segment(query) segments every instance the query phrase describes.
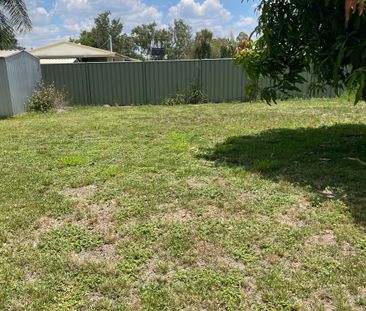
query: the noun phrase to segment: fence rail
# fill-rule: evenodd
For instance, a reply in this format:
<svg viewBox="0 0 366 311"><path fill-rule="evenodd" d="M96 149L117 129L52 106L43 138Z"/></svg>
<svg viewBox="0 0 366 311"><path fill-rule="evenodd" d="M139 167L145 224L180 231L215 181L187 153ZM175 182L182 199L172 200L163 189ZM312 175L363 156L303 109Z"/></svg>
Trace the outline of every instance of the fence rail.
<svg viewBox="0 0 366 311"><path fill-rule="evenodd" d="M66 90L69 95L71 104L88 105L118 104L123 105L158 104L166 97L186 92L193 83L199 83L207 96L210 102L246 101L245 86L248 80L247 76L242 69L234 64L232 59L220 59L216 60L189 60L167 61L127 62L95 63L60 64L49 64L41 66L43 79L46 83L55 83L56 87ZM307 97L309 83L300 85L301 93L294 93L294 97ZM321 95L325 97L331 97L333 91L329 90Z"/></svg>

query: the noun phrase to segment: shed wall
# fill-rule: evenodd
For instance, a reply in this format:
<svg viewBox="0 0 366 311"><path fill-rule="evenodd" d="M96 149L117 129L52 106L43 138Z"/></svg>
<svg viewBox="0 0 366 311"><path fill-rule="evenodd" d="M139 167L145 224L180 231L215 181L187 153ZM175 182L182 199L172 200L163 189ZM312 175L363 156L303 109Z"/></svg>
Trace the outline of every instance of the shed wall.
<svg viewBox="0 0 366 311"><path fill-rule="evenodd" d="M0 116L11 116L13 115L11 98L10 96L10 92L8 80L7 70L5 60L4 58L0 58Z"/></svg>
<svg viewBox="0 0 366 311"><path fill-rule="evenodd" d="M32 94L34 89L41 79L41 71L39 61L38 59L24 52L25 53L19 53L5 59L7 69L10 92L13 110L13 115L25 112L25 104L27 100Z"/></svg>

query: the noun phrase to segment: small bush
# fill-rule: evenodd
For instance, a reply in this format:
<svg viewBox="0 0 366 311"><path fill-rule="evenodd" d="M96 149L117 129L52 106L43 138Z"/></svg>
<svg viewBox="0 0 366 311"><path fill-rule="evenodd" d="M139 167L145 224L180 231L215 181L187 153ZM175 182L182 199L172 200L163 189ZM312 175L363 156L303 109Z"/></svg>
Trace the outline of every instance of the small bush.
<svg viewBox="0 0 366 311"><path fill-rule="evenodd" d="M59 108L66 105L66 93L62 91L57 90L54 84L46 84L41 82L27 102L26 105L28 111L45 112L55 108Z"/></svg>
<svg viewBox="0 0 366 311"><path fill-rule="evenodd" d="M207 101L207 97L203 90L202 90L200 85L199 82L194 82L196 83L192 83L190 89L184 94L179 93L174 96L165 98L162 103L164 105L175 106L173 105L194 104L198 104L203 103Z"/></svg>
<svg viewBox="0 0 366 311"><path fill-rule="evenodd" d="M186 103L186 100L185 95L179 93L174 96L165 98L163 101L163 105L173 106L177 105L181 105Z"/></svg>

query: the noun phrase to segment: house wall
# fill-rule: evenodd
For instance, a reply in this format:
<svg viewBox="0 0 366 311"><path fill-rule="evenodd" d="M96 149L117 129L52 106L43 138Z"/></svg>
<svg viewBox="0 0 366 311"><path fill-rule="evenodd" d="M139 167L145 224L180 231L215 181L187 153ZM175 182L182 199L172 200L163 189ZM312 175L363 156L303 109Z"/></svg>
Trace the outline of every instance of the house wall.
<svg viewBox="0 0 366 311"><path fill-rule="evenodd" d="M12 110L13 115L16 115L25 112L25 104L27 100L32 94L35 88L41 79L41 71L39 61L40 60L25 52L21 52L5 59L7 70L8 80L12 105Z"/></svg>
<svg viewBox="0 0 366 311"><path fill-rule="evenodd" d="M7 70L5 60L4 58L0 58L0 117L11 116L13 115L12 105L9 86L8 79Z"/></svg>

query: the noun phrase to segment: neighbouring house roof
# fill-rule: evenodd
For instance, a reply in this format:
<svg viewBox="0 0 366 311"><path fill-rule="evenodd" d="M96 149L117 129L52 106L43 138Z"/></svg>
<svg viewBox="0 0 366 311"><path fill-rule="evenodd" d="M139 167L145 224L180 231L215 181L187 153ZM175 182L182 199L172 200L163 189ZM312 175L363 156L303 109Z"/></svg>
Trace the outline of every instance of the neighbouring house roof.
<svg viewBox="0 0 366 311"><path fill-rule="evenodd" d="M92 47L66 41L60 42L49 45L43 47L37 48L30 50L30 53L42 59L50 59L79 58L77 59L86 58L109 58L122 61L125 60L133 60L126 56L120 55L114 52L97 48Z"/></svg>
<svg viewBox="0 0 366 311"><path fill-rule="evenodd" d="M42 64L69 64L74 63L78 61L77 58L65 58L61 59L41 59L40 62Z"/></svg>

